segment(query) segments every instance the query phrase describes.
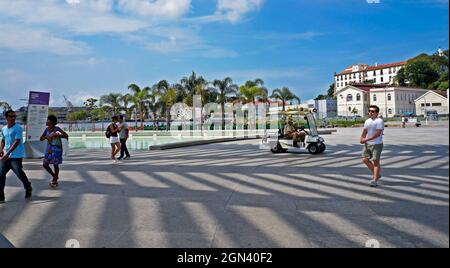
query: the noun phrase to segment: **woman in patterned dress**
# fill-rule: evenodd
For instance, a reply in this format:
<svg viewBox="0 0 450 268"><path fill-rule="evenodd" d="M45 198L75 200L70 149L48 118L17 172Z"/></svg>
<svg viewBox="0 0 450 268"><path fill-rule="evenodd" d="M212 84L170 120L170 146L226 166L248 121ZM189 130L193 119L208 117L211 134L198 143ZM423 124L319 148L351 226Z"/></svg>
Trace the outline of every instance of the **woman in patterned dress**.
<svg viewBox="0 0 450 268"><path fill-rule="evenodd" d="M62 138L69 139L68 134L60 128L56 126L58 122L57 121L57 117L53 115L49 115L46 123L47 127L40 138L41 141L47 140L47 145L44 157L43 164L44 169L53 177L52 182L51 180L50 185L53 189L58 186L59 174L59 165L62 164L63 160L62 158L63 152ZM50 168L51 163L53 165L54 171Z"/></svg>

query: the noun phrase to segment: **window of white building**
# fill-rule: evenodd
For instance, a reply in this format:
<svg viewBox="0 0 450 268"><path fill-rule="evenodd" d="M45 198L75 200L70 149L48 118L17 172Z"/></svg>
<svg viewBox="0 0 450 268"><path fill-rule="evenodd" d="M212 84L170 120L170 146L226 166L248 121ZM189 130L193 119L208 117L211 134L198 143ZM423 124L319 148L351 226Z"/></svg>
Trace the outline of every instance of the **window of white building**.
<svg viewBox="0 0 450 268"><path fill-rule="evenodd" d="M390 107L388 110L388 114L392 114L392 109Z"/></svg>
<svg viewBox="0 0 450 268"><path fill-rule="evenodd" d="M376 102L377 101L377 97L375 93L373 96L373 101Z"/></svg>
<svg viewBox="0 0 450 268"><path fill-rule="evenodd" d="M349 102L353 101L353 95L352 94L348 94L347 97L347 102Z"/></svg>
<svg viewBox="0 0 450 268"><path fill-rule="evenodd" d="M387 95L387 100L390 101L391 101L392 97L390 93L388 94Z"/></svg>
<svg viewBox="0 0 450 268"><path fill-rule="evenodd" d="M361 94L358 93L356 96L356 101L361 101Z"/></svg>

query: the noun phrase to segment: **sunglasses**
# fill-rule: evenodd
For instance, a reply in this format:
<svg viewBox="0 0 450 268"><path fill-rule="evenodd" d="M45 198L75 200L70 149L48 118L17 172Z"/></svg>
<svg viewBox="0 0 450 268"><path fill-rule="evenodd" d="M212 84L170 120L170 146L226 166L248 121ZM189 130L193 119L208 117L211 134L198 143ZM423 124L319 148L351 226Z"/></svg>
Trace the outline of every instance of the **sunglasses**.
<svg viewBox="0 0 450 268"><path fill-rule="evenodd" d="M10 116L12 115L8 115L8 117L12 118L16 118L18 116L14 115Z"/></svg>
<svg viewBox="0 0 450 268"><path fill-rule="evenodd" d="M369 110L369 113L377 113L377 111L373 110Z"/></svg>

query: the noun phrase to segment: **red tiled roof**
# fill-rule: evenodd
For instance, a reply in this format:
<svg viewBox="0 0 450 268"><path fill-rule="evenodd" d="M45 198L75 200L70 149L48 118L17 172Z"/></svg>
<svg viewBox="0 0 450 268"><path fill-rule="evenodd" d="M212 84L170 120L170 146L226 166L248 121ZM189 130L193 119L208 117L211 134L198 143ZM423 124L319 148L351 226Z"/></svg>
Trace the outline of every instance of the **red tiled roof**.
<svg viewBox="0 0 450 268"><path fill-rule="evenodd" d="M355 83L351 83L347 86L352 86L366 92L370 92L370 89L377 88L385 88L389 86L388 84L373 84ZM337 91L339 91L343 89L342 87L341 89ZM345 86L344 88L346 88Z"/></svg>
<svg viewBox="0 0 450 268"><path fill-rule="evenodd" d="M408 62L404 61L399 62L391 63L387 64L383 64L375 66L369 66L365 64L358 64L356 65L361 65L365 67L364 69L359 71L353 72L352 69L353 66L351 66L347 68L342 72L335 75L335 76L348 74L355 73L363 71L370 71L387 68L401 66L406 64Z"/></svg>
<svg viewBox="0 0 450 268"><path fill-rule="evenodd" d="M382 69L387 68L401 66L406 65L406 61L402 61L402 62L391 63L389 64L385 64L374 66L369 66L367 69L367 71L374 70Z"/></svg>

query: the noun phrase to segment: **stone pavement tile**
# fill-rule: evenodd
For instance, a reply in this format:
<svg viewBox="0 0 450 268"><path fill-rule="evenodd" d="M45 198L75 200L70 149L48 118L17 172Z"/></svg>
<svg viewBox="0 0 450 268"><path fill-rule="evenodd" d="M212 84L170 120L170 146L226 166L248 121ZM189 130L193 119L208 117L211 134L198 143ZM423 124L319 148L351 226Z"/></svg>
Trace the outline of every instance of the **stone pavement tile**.
<svg viewBox="0 0 450 268"><path fill-rule="evenodd" d="M146 231L139 230L139 231L128 232L119 237L114 243L111 247L115 248L119 247L136 248L210 248L213 237L212 235L203 234L195 233L172 233L168 232Z"/></svg>
<svg viewBox="0 0 450 268"><path fill-rule="evenodd" d="M340 215L355 215L370 216L374 216L375 214L367 205L365 201L353 200L344 200L336 199L338 200L328 199L313 199L315 200L298 198L295 199L296 209L301 212L323 212L334 213Z"/></svg>
<svg viewBox="0 0 450 268"><path fill-rule="evenodd" d="M339 235L343 237L349 235L366 235L373 236L377 235L388 236L398 236L399 233L384 222L381 221L378 216L374 215L373 216L363 215L348 215L326 212L299 212L300 217L304 217L315 223L312 231L316 234L327 236L332 236Z"/></svg>
<svg viewBox="0 0 450 268"><path fill-rule="evenodd" d="M20 238L11 233L11 241L16 247L21 248L65 248L68 240L74 239L78 241L81 248L101 248L105 247L108 248L115 247L119 238L125 233L121 232L113 232L101 230L89 230L67 229L66 230L47 228L41 228L25 237Z"/></svg>
<svg viewBox="0 0 450 268"><path fill-rule="evenodd" d="M234 192L227 204L227 209L236 206L240 207L259 208L266 208L271 209L278 212L289 212L293 213L295 211L296 207L293 199L285 196L275 195L246 194Z"/></svg>
<svg viewBox="0 0 450 268"><path fill-rule="evenodd" d="M314 227L310 221L301 218L294 213L281 212L270 208L235 206L229 208L225 214L221 215L220 223L217 226L217 230L214 237L213 247L308 247L309 243L308 239L308 235Z"/></svg>
<svg viewBox="0 0 450 268"><path fill-rule="evenodd" d="M437 219L433 222L434 221L423 221L423 218L413 219L415 218L395 217L383 217L379 219L384 222L388 225L395 229L400 230L404 233L403 236L409 240L417 247L438 247L449 248L449 237L448 218ZM447 221L446 227L440 227L435 223L439 222L441 223Z"/></svg>
<svg viewBox="0 0 450 268"><path fill-rule="evenodd" d="M375 212L378 216L395 217L406 217L421 218L425 221L440 219L448 219L443 221L434 223L439 224L445 223L448 227L449 210L448 203L446 206L444 205L423 204L409 201L395 201L393 202L367 202L368 207Z"/></svg>
<svg viewBox="0 0 450 268"><path fill-rule="evenodd" d="M345 239L342 239L342 237L313 235L310 238L311 243L311 247L316 248L365 248L368 241L374 239L377 241L380 248L414 248L415 246L413 243L399 236L395 236L381 237L380 236L374 237L367 235L345 235Z"/></svg>
<svg viewBox="0 0 450 268"><path fill-rule="evenodd" d="M193 202L189 200L179 199L165 199L149 200L141 198L134 198L129 203L130 214L135 223L129 231L133 231L179 233L191 233L204 234L212 236L219 221L216 215L224 212L225 203L219 202L215 203L208 200L201 202Z"/></svg>

